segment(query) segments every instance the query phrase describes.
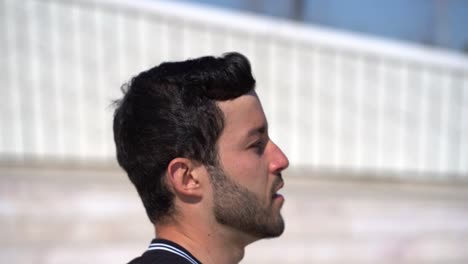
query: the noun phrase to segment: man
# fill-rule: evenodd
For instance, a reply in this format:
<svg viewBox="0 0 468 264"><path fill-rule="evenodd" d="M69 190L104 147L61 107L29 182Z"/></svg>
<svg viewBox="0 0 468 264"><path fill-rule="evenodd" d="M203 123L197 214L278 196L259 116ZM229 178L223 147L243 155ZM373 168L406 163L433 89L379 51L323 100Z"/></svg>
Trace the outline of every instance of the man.
<svg viewBox="0 0 468 264"><path fill-rule="evenodd" d="M237 263L243 258L245 246L257 240L282 235L284 224L280 211L285 198L276 192L283 187L281 172L288 167L288 159L269 137L267 121L258 97L254 90L255 82L248 59L238 53L228 53L219 58L207 57L178 62L168 62L141 73L132 79L127 86L122 99L118 101L114 119L114 133L118 162L125 170L140 195L150 221L154 224L156 237L142 256L135 259L130 263L191 263L222 264Z"/></svg>

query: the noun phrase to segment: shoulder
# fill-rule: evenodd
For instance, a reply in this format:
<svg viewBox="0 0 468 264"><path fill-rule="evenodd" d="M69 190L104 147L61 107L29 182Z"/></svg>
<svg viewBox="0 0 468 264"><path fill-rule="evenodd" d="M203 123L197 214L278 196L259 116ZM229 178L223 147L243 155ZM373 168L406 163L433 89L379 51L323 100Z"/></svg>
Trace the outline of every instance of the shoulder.
<svg viewBox="0 0 468 264"><path fill-rule="evenodd" d="M179 245L171 241L162 239L154 239L149 246L142 256L135 258L127 264L199 264L200 262L192 255L185 249Z"/></svg>
<svg viewBox="0 0 468 264"><path fill-rule="evenodd" d="M136 258L129 262L128 264L193 264L181 256L180 256L167 251L162 251L157 250L153 251L149 251L145 252L142 256Z"/></svg>

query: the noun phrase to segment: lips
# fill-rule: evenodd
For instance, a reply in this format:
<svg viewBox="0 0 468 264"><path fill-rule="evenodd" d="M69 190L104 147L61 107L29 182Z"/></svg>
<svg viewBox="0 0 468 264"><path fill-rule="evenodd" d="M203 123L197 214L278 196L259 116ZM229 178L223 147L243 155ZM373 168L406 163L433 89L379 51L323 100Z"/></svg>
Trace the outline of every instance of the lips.
<svg viewBox="0 0 468 264"><path fill-rule="evenodd" d="M281 178L277 178L280 179L276 181L273 189L272 190L272 198L276 198L281 196L281 195L277 193L282 187L283 189L284 184L283 180Z"/></svg>

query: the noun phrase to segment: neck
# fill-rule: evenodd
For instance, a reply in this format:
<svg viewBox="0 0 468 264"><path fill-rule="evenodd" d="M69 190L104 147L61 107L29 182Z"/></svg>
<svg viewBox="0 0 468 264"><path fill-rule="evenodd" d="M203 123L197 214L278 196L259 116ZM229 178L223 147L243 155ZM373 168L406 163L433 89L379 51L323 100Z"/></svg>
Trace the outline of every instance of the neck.
<svg viewBox="0 0 468 264"><path fill-rule="evenodd" d="M256 239L248 235L241 234L237 231L213 221L202 222L209 224L191 223L185 219L182 221L170 221L170 223L159 223L155 225L156 231L156 237L166 239L174 242L180 245L186 249L200 261L205 264L214 264L221 263L232 264L239 263L243 257L245 247Z"/></svg>

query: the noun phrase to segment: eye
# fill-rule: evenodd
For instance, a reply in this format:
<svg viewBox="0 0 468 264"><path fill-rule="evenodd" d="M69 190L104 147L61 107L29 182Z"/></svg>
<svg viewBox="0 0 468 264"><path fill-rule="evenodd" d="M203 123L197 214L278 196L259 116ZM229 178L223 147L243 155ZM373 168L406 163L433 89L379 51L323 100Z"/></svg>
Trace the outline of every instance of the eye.
<svg viewBox="0 0 468 264"><path fill-rule="evenodd" d="M266 145L266 141L260 140L258 141L257 141L251 145L250 146L249 148L252 149L259 155L263 154Z"/></svg>

